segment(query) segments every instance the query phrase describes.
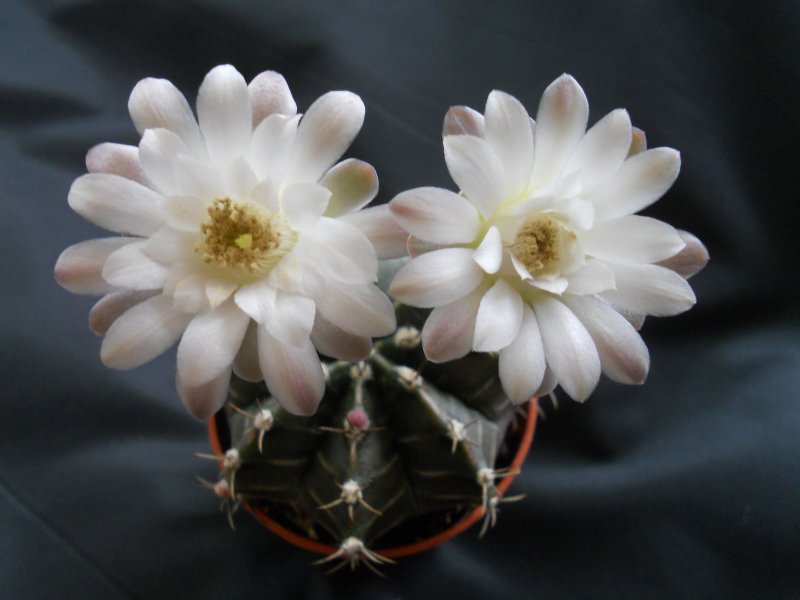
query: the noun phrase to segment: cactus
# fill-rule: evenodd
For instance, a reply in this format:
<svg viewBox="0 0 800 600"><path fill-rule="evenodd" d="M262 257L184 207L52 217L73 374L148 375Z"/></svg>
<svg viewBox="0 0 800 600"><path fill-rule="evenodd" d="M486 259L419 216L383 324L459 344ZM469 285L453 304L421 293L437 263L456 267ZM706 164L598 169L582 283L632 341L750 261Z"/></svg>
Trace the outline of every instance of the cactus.
<svg viewBox="0 0 800 600"><path fill-rule="evenodd" d="M222 463L221 480L214 492L226 501L229 511L240 501L269 514L271 519L336 549L319 563L342 560L335 568L362 563L371 567L393 561L373 550L426 538L448 526L476 507L482 507L485 517L481 534L495 521L497 504L503 499L495 481L511 473L500 467L509 463L511 450L505 442L510 425L518 432L518 409L504 397L498 380L496 356L472 353L462 359L441 365L425 361L417 327L424 319L424 312L397 306L399 327L395 334L377 341L369 358L358 363L326 362L326 393L315 416L301 417L289 414L269 394L263 383L250 383L234 377L225 408L217 416L216 425L224 453L215 457Z"/></svg>

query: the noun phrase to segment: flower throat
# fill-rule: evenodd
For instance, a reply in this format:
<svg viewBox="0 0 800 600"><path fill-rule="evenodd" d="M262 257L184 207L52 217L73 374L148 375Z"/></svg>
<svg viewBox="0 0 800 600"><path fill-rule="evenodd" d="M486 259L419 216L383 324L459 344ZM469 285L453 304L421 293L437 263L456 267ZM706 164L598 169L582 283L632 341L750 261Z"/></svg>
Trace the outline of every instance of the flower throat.
<svg viewBox="0 0 800 600"><path fill-rule="evenodd" d="M575 234L562 223L549 215L539 214L526 221L519 230L510 249L515 258L523 264L531 275L543 277L556 275L562 258L565 243L575 239Z"/></svg>
<svg viewBox="0 0 800 600"><path fill-rule="evenodd" d="M206 263L225 268L237 267L251 273L263 270L265 259L280 248L283 236L276 225L274 216L249 205L236 203L226 197L217 197L208 210L209 219L202 224L200 230L203 237L196 249Z"/></svg>

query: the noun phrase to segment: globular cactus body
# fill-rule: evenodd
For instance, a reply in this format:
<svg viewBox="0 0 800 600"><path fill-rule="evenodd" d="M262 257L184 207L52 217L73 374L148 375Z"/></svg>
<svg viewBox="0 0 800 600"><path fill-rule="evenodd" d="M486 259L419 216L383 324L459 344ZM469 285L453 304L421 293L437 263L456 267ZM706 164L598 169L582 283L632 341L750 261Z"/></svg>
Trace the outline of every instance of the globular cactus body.
<svg viewBox="0 0 800 600"><path fill-rule="evenodd" d="M475 508L482 505L489 525L500 497L494 480L509 473L497 467L509 464L511 448L505 443L510 424L518 427L519 410L504 397L497 378L497 361L491 356L473 354L443 366L427 362L420 347L418 330L402 326L394 336L378 341L368 359L355 363L338 361L326 363L327 392L316 414L308 418L288 414L268 393L264 385L233 379L227 406L217 420L222 448L238 451L238 462L223 469L223 477L229 482L232 496L309 538L339 548L333 555L347 564L385 562L373 549L409 543L436 533ZM401 308L398 318L418 323L415 313Z"/></svg>

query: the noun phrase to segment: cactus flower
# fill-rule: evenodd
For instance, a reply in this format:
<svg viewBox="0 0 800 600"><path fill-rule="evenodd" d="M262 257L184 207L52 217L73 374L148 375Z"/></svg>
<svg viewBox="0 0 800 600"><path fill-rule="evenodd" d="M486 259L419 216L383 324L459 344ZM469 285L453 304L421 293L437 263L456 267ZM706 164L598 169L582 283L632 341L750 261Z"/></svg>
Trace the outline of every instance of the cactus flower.
<svg viewBox="0 0 800 600"><path fill-rule="evenodd" d="M362 126L365 109L359 96L342 90L322 95L301 118L283 76L264 71L247 84L241 74L228 65L213 68L203 80L197 99L197 120L183 95L167 80L147 78L136 85L129 99L129 112L142 139L137 147L106 143L92 148L86 157L89 173L76 179L69 193L69 205L86 220L120 235L80 243L62 252L55 269L57 281L71 292L104 295L90 312L90 327L104 337L100 353L104 364L117 369L132 369L158 356L180 339L177 352L177 388L186 407L196 418L208 418L225 403L232 371L249 382L264 379L272 395L292 414L313 414L326 388L317 350L336 359L357 360L369 355L372 337L392 333L397 325L391 301L376 287L378 254L392 254L391 240L384 234L395 226L385 206L359 211L377 194L378 178L370 164L352 159L337 162Z"/></svg>
<svg viewBox="0 0 800 600"><path fill-rule="evenodd" d="M444 127L444 156L450 173L461 193L428 186L400 193L389 203L392 214L410 234L408 245L413 260L396 274L389 292L402 303L433 309L421 331L425 355L436 363L460 358L471 351L499 352L499 373L505 393L516 403L551 391L558 383L570 397L583 402L592 392L602 371L613 380L629 384L643 383L649 368L649 353L637 331L645 315L668 316L686 311L696 299L685 278L703 266L708 257L700 241L658 220L633 214L658 200L672 186L681 166L678 152L669 148L645 149L644 134L633 127L626 110L614 110L587 131L588 105L584 91L570 75L562 75L544 91L535 123L518 100L498 90L489 94L484 115L465 107L453 107L446 116Z"/></svg>

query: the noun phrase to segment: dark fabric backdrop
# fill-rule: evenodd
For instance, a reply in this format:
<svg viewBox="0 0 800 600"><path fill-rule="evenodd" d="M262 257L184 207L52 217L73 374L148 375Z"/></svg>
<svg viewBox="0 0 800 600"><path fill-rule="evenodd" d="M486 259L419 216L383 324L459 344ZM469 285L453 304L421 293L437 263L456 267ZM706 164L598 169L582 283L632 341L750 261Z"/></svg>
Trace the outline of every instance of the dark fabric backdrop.
<svg viewBox="0 0 800 600"><path fill-rule="evenodd" d="M800 3L774 2L547 2L292 0L254 2L53 0L29 2L0 2L0 240L2 341L0 403L0 594L4 598L169 598L680 597L798 597L800 547L800 380L797 175ZM647 213L699 234L713 254L710 266L692 281L699 300L695 309L677 318L647 321L643 333L653 356L649 382L639 389L603 382L585 406L567 402L542 423L525 470L511 490L528 494L524 501L504 507L498 526L479 542L474 530L432 552L403 560L382 580L366 571L327 576L309 563L316 557L283 543L242 513L231 533L212 496L195 485L196 472L213 478L213 466L192 456L207 448L205 428L185 415L173 389L174 352L134 372L109 372L98 361L99 342L85 326L90 300L63 292L52 280L52 266L62 248L101 233L69 210L65 197L89 147L102 141L137 142L125 105L135 81L150 75L171 79L192 101L205 72L224 61L235 65L249 79L266 68L283 72L302 110L326 90L347 88L362 95L367 107L366 125L349 153L374 163L381 177L380 201L419 184L450 187L439 136L443 114L452 103L482 108L489 90L499 88L518 96L533 114L544 87L565 70L576 77L589 95L592 123L615 107L625 106L653 146L669 145L682 151L683 169L676 186Z"/></svg>

